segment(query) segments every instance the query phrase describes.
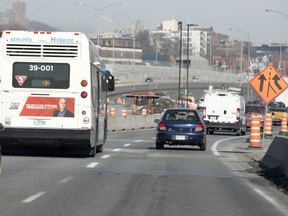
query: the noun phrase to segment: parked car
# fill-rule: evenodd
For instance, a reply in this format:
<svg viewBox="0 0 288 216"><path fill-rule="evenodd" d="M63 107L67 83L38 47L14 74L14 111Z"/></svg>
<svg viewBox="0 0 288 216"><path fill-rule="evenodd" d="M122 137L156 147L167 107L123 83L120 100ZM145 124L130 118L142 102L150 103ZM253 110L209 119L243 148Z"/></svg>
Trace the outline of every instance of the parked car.
<svg viewBox="0 0 288 216"><path fill-rule="evenodd" d="M247 103L245 108L246 126L246 130L249 130L251 127L251 117L253 113L256 113L260 115L260 128L262 129L264 128L265 116L265 105L264 105L260 103Z"/></svg>
<svg viewBox="0 0 288 216"><path fill-rule="evenodd" d="M149 77L148 76L145 80L146 84L147 83L153 82L153 79Z"/></svg>
<svg viewBox="0 0 288 216"><path fill-rule="evenodd" d="M270 113L271 111L272 116L272 120L273 124L281 124L282 119L282 115L285 113L287 113L287 107L286 107L284 102L276 101L272 101L274 102L269 103L268 106Z"/></svg>
<svg viewBox="0 0 288 216"><path fill-rule="evenodd" d="M192 81L197 82L199 81L199 78L195 76L193 76L192 79Z"/></svg>
<svg viewBox="0 0 288 216"><path fill-rule="evenodd" d="M120 79L114 79L115 84L120 84Z"/></svg>
<svg viewBox="0 0 288 216"><path fill-rule="evenodd" d="M161 119L155 119L155 123L157 123L156 142L156 149L163 149L164 145L175 146L190 145L195 146L199 146L202 151L206 151L206 127L204 122L198 110L197 109L181 108L168 108L163 114Z"/></svg>

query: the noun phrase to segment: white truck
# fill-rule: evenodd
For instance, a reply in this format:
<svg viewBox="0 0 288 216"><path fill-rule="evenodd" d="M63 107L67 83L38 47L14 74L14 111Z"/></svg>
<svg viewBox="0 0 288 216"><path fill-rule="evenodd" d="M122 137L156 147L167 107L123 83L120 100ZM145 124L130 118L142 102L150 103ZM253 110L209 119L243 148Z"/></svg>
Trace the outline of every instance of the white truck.
<svg viewBox="0 0 288 216"><path fill-rule="evenodd" d="M226 89L211 89L207 90L203 97L202 108L202 114L203 118L206 123L207 133L212 134L215 132L231 132L236 133L236 135L246 135L245 114L245 100L241 93L242 93L240 88L232 88L230 87Z"/></svg>
<svg viewBox="0 0 288 216"><path fill-rule="evenodd" d="M275 99L276 102L283 102L287 108L288 106L288 89L287 89L283 92L277 97ZM285 81L288 82L288 77L284 77Z"/></svg>

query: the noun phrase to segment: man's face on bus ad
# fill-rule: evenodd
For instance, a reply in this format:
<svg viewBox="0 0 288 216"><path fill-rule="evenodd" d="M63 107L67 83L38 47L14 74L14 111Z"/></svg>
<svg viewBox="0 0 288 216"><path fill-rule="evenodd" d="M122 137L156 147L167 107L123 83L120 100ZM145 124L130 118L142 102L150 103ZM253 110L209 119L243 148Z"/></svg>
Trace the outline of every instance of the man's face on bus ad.
<svg viewBox="0 0 288 216"><path fill-rule="evenodd" d="M59 107L61 111L64 111L66 109L67 103L66 99L62 98L59 100Z"/></svg>

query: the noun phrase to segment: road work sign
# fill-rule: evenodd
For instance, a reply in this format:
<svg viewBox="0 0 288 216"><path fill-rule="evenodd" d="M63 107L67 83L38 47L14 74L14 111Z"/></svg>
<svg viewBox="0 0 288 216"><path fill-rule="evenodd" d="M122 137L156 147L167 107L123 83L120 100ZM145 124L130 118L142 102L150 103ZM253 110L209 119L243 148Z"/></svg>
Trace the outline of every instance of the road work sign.
<svg viewBox="0 0 288 216"><path fill-rule="evenodd" d="M249 84L256 92L262 99L266 104L270 103L270 102L282 93L288 87L286 82L272 64L270 64L262 71L253 78L249 83Z"/></svg>

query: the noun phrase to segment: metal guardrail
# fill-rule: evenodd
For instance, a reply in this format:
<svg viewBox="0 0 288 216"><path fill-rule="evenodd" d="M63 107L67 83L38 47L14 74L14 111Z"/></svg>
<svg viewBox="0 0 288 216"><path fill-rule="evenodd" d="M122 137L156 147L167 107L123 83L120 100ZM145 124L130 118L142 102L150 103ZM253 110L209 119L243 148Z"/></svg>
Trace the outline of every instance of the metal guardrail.
<svg viewBox="0 0 288 216"><path fill-rule="evenodd" d="M115 77L115 79L119 79L119 84L124 83L133 83L144 82L147 77L151 77L154 82L164 82L168 80L179 80L179 68L175 66L161 66L163 67L148 65L133 65L107 64L107 68L109 68L111 72ZM194 66L189 69L189 79L192 83L192 77L196 76L200 82L206 82L213 81L213 83L218 82L238 82L240 78L240 74L236 74L232 71L221 71L209 70L209 67L198 66L198 67ZM181 78L182 82L186 83L187 77L186 68L182 68L182 74Z"/></svg>

